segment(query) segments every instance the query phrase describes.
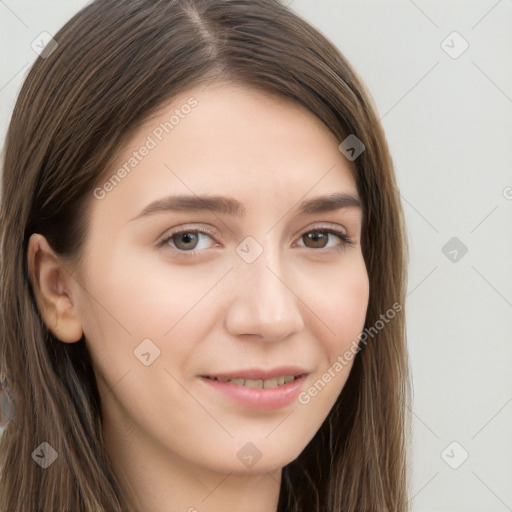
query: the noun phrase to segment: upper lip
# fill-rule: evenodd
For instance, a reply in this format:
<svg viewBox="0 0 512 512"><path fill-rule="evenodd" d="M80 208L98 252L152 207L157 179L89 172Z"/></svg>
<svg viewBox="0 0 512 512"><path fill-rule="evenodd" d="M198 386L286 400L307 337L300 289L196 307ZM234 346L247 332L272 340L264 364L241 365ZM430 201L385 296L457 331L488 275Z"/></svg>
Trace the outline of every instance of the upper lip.
<svg viewBox="0 0 512 512"><path fill-rule="evenodd" d="M261 379L263 380L283 376L292 376L297 377L309 373L309 372L298 366L289 365L285 366L275 367L270 369L254 368L243 369L212 374L202 375L205 377L210 377L230 379L236 378L251 379Z"/></svg>

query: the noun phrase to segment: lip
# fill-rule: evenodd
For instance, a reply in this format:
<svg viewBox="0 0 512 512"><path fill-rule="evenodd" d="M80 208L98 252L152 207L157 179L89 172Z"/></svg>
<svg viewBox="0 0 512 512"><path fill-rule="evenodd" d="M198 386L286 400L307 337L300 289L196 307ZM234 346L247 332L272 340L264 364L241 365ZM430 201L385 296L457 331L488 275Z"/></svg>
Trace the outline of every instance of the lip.
<svg viewBox="0 0 512 512"><path fill-rule="evenodd" d="M308 372L295 366L284 366L268 370L260 369L249 369L222 373L206 376L200 376L200 380L204 382L211 390L226 397L231 401L243 407L268 411L284 408L294 402L302 389ZM220 380L213 380L211 377L232 379L237 377L247 379L266 379L287 375L292 375L296 377L293 381L274 388L269 388L255 389Z"/></svg>

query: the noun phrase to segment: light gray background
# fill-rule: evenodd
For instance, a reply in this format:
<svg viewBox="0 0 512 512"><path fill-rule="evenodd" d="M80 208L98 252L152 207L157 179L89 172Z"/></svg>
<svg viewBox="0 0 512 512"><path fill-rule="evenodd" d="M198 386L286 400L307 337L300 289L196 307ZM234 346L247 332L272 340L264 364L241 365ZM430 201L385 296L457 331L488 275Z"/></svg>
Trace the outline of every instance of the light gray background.
<svg viewBox="0 0 512 512"><path fill-rule="evenodd" d="M497 512L512 510L512 343L512 139L512 0L451 1L417 0L372 1L292 0L291 7L312 22L338 46L366 82L376 102L393 155L408 226L410 248L409 287L407 301L408 337L414 388L414 433L411 492L416 512L447 511L476 511ZM36 56L30 44L43 30L54 34L86 1L0 0L0 135L2 146L10 114L21 84ZM457 58L450 57L440 44L455 30L469 43L469 48ZM465 256L460 252L445 255L441 249L454 236L469 249ZM458 54L462 42L452 36L445 41ZM460 464L466 450L470 457L456 469L450 467Z"/></svg>

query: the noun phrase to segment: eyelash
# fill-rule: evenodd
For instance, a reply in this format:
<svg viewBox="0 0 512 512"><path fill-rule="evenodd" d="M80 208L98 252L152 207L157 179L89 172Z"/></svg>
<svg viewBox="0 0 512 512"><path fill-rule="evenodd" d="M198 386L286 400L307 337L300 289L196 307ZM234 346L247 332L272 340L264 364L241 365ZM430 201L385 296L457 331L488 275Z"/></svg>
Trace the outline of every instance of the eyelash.
<svg viewBox="0 0 512 512"><path fill-rule="evenodd" d="M169 248L173 251L177 252L179 256L190 257L196 256L199 253L205 250L194 250L186 251L169 246L169 242L174 237L181 234L198 233L208 235L214 238L215 234L203 228L204 229L186 229L178 230L172 233L160 242L158 244L159 247L164 249ZM301 238L305 235L312 232L318 232L331 234L337 236L341 239L342 243L334 247L328 248L319 248L315 251L339 251L350 245L354 245L352 241L344 232L331 228L316 227L303 233L300 237Z"/></svg>

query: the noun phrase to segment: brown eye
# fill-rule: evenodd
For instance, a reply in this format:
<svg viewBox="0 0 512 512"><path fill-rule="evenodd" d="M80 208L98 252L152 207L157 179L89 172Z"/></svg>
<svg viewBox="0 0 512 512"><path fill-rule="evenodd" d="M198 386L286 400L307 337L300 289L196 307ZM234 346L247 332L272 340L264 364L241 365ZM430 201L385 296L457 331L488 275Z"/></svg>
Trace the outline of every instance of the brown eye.
<svg viewBox="0 0 512 512"><path fill-rule="evenodd" d="M199 237L197 232L183 232L176 234L169 238L173 240L173 242L177 249L183 250L187 250L194 249L198 243Z"/></svg>
<svg viewBox="0 0 512 512"><path fill-rule="evenodd" d="M350 242L346 234L340 231L329 229L314 229L304 234L301 238L305 246L305 247L315 249L330 249L326 246L329 242L329 237L336 237L339 239L339 243L329 248L338 248L342 247Z"/></svg>
<svg viewBox="0 0 512 512"><path fill-rule="evenodd" d="M159 243L160 247L165 247L179 254L188 255L192 256L196 253L195 248L199 251L209 248L214 240L214 235L202 230L182 230L170 234Z"/></svg>
<svg viewBox="0 0 512 512"><path fill-rule="evenodd" d="M315 230L303 235L302 239L307 247L316 248L324 248L328 241L328 235L325 231ZM307 245L310 241L311 245Z"/></svg>

